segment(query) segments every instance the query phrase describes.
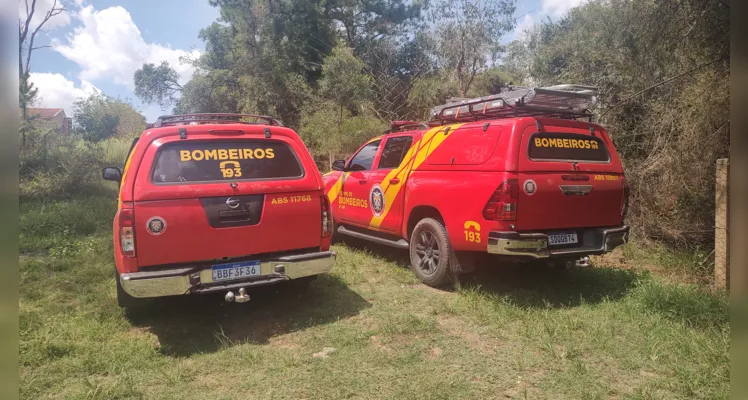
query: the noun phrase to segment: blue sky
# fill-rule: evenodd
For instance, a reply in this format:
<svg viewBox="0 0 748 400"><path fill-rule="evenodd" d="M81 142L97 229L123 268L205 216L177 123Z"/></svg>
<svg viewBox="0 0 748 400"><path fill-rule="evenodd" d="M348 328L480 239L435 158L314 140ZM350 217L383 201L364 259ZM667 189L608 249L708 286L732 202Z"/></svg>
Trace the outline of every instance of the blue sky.
<svg viewBox="0 0 748 400"><path fill-rule="evenodd" d="M132 74L145 62L159 63L166 60L178 70L182 84L188 81L194 71L188 66L178 62L180 56L195 55L204 48L202 41L197 38L199 31L219 18L219 9L210 6L206 0L56 0L65 6L67 12L56 17L46 25L46 33L40 35L35 44L52 46L34 51L31 66L32 80L39 89L40 98L37 105L43 107L62 107L71 117L73 101L98 90L108 95L129 99L151 123L157 116L167 112L154 105L142 104L133 93ZM581 0L531 0L517 2L516 17L519 26L503 40L507 42L515 38L519 31L548 16L555 20L570 8L579 4ZM38 15L49 9L55 0L37 0ZM19 15L25 17L25 0L19 0Z"/></svg>

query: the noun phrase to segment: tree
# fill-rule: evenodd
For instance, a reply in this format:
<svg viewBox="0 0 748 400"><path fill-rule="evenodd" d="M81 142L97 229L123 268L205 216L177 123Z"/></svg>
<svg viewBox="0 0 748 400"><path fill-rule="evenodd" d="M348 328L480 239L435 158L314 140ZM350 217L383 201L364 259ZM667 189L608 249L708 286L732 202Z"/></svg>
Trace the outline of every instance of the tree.
<svg viewBox="0 0 748 400"><path fill-rule="evenodd" d="M350 150L351 143L360 143L363 137L370 137L371 133L384 131L384 126L380 121L366 113L372 94L372 78L365 72L366 64L353 54L353 49L344 44L338 44L324 60L319 88L320 99L309 104L308 110L302 120L302 128L319 149L327 153L329 163L333 163L335 155Z"/></svg>
<svg viewBox="0 0 748 400"><path fill-rule="evenodd" d="M370 109L379 119L386 120L413 119L414 115L408 105L408 94L416 84L434 71L435 66L429 54L429 45L424 34L417 34L411 39L401 42L395 37L381 39L370 46L359 58L366 63L366 71L373 79L372 92L373 97Z"/></svg>
<svg viewBox="0 0 748 400"><path fill-rule="evenodd" d="M26 18L19 17L18 70L19 81L20 85L19 90L19 105L22 111L22 117L23 121L27 121L27 107L33 100L37 93L33 86L29 81L32 51L49 46L41 46L35 47L34 44L37 34L41 31L44 25L52 18L66 11L64 7L60 5L54 0L52 7L45 13L41 21L36 27L31 26L32 21L37 11L37 0L25 0Z"/></svg>
<svg viewBox="0 0 748 400"><path fill-rule="evenodd" d="M30 80L28 74L24 74L19 83L19 106L23 112L22 116L20 129L21 135L21 146L23 149L26 145L26 135L29 128L30 119L26 112L29 105L33 104L37 94L38 90Z"/></svg>
<svg viewBox="0 0 748 400"><path fill-rule="evenodd" d="M354 48L358 54L364 53L370 46L374 45L377 41L406 34L413 28L422 28L419 24L424 3L420 1L408 2L401 0L333 0L326 4L328 8L328 14L334 21L336 25L342 27L342 37L350 48Z"/></svg>
<svg viewBox="0 0 748 400"><path fill-rule="evenodd" d="M146 63L134 73L135 94L145 103L155 103L163 108L176 102L178 93L182 92L183 88L178 82L179 74L171 67L167 61L164 61L158 66L152 63Z"/></svg>
<svg viewBox="0 0 748 400"><path fill-rule="evenodd" d="M496 58L501 48L500 41L503 34L514 28L513 14L515 9L513 0L496 0L492 1L478 0L437 0L431 7L429 11L429 17L434 26L433 31L433 36L436 43L436 54L440 67L450 73L457 83L460 96L466 97L477 74L485 68L489 57Z"/></svg>
<svg viewBox="0 0 748 400"><path fill-rule="evenodd" d="M95 93L74 103L74 119L75 123L74 132L89 141L96 142L113 137L127 137L141 133L146 127L145 118L129 103L116 98L112 98L100 93Z"/></svg>
<svg viewBox="0 0 748 400"><path fill-rule="evenodd" d="M538 85L577 83L597 86L601 92L597 118L610 133L625 166L631 189L630 219L638 235L683 246L710 245L713 239L714 170L715 160L729 155L730 139L729 133L730 11L726 3L719 0L685 0L674 2L642 2L623 0L594 0L572 10L559 21L539 25L515 48L517 52L511 61L529 74Z"/></svg>
<svg viewBox="0 0 748 400"><path fill-rule="evenodd" d="M186 83L173 111L176 114L201 113L239 112L239 103L242 97L238 91L238 85L233 78L230 71L226 70L216 70L209 73L198 73L187 83Z"/></svg>
<svg viewBox="0 0 748 400"><path fill-rule="evenodd" d="M331 101L320 101L308 105L303 115L299 132L305 142L310 148L313 155L322 154L327 158L329 169L338 156L351 154L365 141L383 132L388 127L385 123L371 115L363 114L356 116L352 116L347 109L343 109L343 116L341 124L339 105Z"/></svg>
<svg viewBox="0 0 748 400"><path fill-rule="evenodd" d="M408 104L409 108L416 119L429 119L428 111L434 106L445 103L447 98L459 95L459 89L455 81L451 79L447 74L436 72L417 81L409 92L408 97Z"/></svg>
<svg viewBox="0 0 748 400"><path fill-rule="evenodd" d="M365 72L366 65L354 55L352 49L344 45L338 45L324 61L322 71L322 78L320 82L320 92L326 99L330 100L339 107L338 130L340 135L343 121L343 112L345 108L353 115L360 113L362 104L370 99L372 80Z"/></svg>

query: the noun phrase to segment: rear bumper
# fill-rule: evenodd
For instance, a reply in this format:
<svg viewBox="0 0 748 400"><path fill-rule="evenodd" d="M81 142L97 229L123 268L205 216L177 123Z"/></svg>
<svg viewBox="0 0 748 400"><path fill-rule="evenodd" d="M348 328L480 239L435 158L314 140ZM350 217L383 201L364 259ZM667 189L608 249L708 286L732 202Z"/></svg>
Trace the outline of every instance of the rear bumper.
<svg viewBox="0 0 748 400"><path fill-rule="evenodd" d="M123 290L132 297L141 298L148 298L211 292L227 290L240 287L262 286L288 280L327 273L332 269L336 261L336 253L332 251L321 252L283 257L261 261L260 274L262 275L240 280L213 282L211 268L197 267L190 267L153 271L120 274L119 277Z"/></svg>
<svg viewBox="0 0 748 400"><path fill-rule="evenodd" d="M488 237L487 248L488 253L500 255L525 257L538 259L556 257L564 257L583 256L608 253L615 248L628 242L629 227L624 225L619 227L607 228L597 228L583 229L577 246L556 248L548 247L548 235L544 233L520 233L511 231L495 232L490 232Z"/></svg>

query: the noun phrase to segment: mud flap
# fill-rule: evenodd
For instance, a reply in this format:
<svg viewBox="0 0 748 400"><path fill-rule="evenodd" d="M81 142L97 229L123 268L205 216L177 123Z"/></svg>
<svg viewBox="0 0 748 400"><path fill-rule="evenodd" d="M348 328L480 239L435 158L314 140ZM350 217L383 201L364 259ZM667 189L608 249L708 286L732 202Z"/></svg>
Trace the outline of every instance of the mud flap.
<svg viewBox="0 0 748 400"><path fill-rule="evenodd" d="M452 270L454 274L468 274L474 272L477 263L479 258L475 252L459 251L454 253L453 259L451 263Z"/></svg>

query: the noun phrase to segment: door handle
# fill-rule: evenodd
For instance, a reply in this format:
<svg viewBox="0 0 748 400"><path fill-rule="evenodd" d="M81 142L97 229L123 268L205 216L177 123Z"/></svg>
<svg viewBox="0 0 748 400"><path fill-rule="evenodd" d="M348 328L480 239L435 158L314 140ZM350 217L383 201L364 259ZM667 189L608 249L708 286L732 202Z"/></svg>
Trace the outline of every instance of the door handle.
<svg viewBox="0 0 748 400"><path fill-rule="evenodd" d="M368 181L366 180L359 180L360 185L361 184L364 184Z"/></svg>
<svg viewBox="0 0 748 400"><path fill-rule="evenodd" d="M392 184L398 184L400 183L400 179L398 178L393 178L388 181Z"/></svg>

